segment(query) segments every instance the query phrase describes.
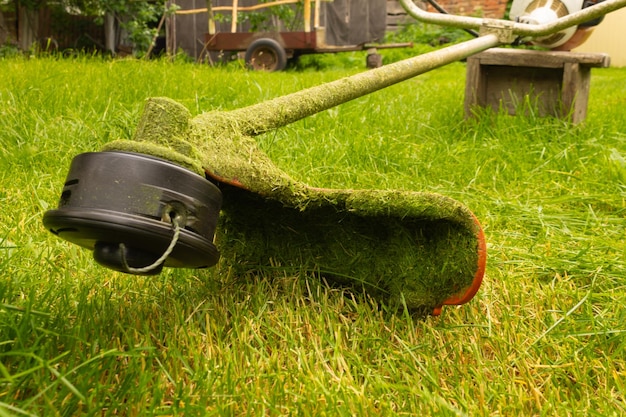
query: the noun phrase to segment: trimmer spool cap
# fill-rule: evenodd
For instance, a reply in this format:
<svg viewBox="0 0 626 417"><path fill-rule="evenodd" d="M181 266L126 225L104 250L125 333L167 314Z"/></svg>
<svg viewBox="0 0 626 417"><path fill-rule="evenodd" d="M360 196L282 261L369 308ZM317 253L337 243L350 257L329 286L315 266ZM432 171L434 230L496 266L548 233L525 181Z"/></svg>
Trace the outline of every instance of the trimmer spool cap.
<svg viewBox="0 0 626 417"><path fill-rule="evenodd" d="M164 160L147 155L127 152L108 151L78 154L73 160L56 210L47 211L44 215L43 222L46 228L59 237L93 251L94 259L102 265L118 271L142 275L156 275L165 267L188 268L203 268L215 265L219 258L219 253L213 243L214 234L222 201L221 191L206 179L184 168ZM155 264L163 255L168 255L164 261Z"/></svg>

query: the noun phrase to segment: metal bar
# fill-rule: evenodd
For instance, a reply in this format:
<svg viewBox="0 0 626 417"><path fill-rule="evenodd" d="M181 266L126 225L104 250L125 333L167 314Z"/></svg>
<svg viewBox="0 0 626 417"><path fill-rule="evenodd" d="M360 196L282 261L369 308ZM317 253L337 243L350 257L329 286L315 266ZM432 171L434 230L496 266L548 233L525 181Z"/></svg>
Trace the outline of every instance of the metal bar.
<svg viewBox="0 0 626 417"><path fill-rule="evenodd" d="M493 47L501 45L499 38L496 34L490 34L441 49L341 79L240 109L233 110L228 112L228 120L237 120L238 128L243 134L256 135L289 124L306 117L379 90L445 65L465 58ZM211 112L197 117L210 119L214 116Z"/></svg>

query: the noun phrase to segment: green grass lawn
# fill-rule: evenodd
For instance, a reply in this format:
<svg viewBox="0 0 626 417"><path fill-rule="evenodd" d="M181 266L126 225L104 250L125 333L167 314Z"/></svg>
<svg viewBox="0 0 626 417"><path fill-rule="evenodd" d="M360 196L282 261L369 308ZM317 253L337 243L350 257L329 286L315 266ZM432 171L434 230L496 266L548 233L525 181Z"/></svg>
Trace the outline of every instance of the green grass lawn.
<svg viewBox="0 0 626 417"><path fill-rule="evenodd" d="M56 206L70 161L78 153L97 150L110 140L131 138L145 98L164 95L185 104L192 113L241 107L364 70L360 56L353 67L254 74L233 66L224 68L160 61L77 59L0 59L0 416L7 415L406 415L625 415L626 407L626 69L594 69L587 121L575 127L557 119L483 114L472 120L463 119L464 64L456 63L319 114L258 138L260 145L282 169L312 186L434 191L455 198L471 208L483 224L488 240L488 268L482 289L468 305L444 308L440 317L417 318L391 312L367 295L330 285L305 272L272 271L239 277L224 267L207 270L166 270L157 277L128 276L99 267L88 252L55 237L42 227L43 212Z"/></svg>

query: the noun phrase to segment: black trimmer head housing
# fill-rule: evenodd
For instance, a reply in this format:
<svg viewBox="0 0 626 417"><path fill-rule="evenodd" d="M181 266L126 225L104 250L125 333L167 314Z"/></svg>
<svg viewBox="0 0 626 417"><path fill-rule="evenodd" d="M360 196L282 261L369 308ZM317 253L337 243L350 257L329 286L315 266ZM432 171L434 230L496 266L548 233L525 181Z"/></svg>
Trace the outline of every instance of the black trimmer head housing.
<svg viewBox="0 0 626 417"><path fill-rule="evenodd" d="M94 259L103 266L122 272L145 275L157 275L164 266L179 268L203 268L215 265L219 258L219 253L213 243L213 239L222 202L221 192L216 186L201 176L170 162L147 155L122 152L96 152L77 155L73 160L56 210L46 211L43 220L45 227L59 237L93 251ZM158 262L168 250L170 251L165 260Z"/></svg>

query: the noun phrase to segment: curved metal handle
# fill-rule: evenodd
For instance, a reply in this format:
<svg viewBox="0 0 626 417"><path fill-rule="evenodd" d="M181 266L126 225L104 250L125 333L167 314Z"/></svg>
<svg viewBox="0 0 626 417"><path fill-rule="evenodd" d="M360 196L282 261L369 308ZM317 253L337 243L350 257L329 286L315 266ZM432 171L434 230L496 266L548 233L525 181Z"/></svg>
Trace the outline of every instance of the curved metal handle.
<svg viewBox="0 0 626 417"><path fill-rule="evenodd" d="M509 21L502 19L492 19L428 12L415 5L412 0L399 0L409 15L422 22L458 28L479 30L489 28L491 32L501 30L520 37L539 37L555 33L563 29L595 19L626 6L626 0L608 0L568 15L547 24L533 25Z"/></svg>

